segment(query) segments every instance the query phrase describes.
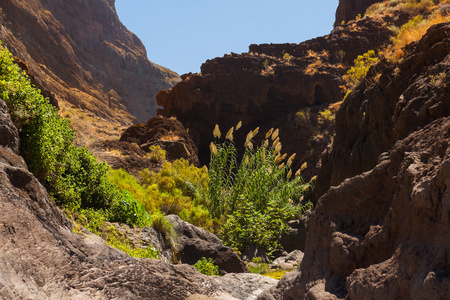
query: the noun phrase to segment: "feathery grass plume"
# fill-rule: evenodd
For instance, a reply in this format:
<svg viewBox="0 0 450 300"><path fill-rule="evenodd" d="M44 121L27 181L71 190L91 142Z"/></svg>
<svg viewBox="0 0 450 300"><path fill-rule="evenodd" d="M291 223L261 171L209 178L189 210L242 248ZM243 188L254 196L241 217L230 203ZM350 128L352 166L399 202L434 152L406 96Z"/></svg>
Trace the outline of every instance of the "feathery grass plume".
<svg viewBox="0 0 450 300"><path fill-rule="evenodd" d="M303 163L300 169L300 172L303 172L307 167L307 162L306 162L304 163Z"/></svg>
<svg viewBox="0 0 450 300"><path fill-rule="evenodd" d="M257 127L252 133L252 137L254 137L258 134L259 130L259 127Z"/></svg>
<svg viewBox="0 0 450 300"><path fill-rule="evenodd" d="M239 121L238 124L237 124L235 129L236 131L240 129L242 125L242 121Z"/></svg>
<svg viewBox="0 0 450 300"><path fill-rule="evenodd" d="M220 139L221 135L221 132L220 132L218 124L216 124L213 132L213 136L218 139Z"/></svg>
<svg viewBox="0 0 450 300"><path fill-rule="evenodd" d="M279 142L279 137L278 137L274 140L273 141L272 145L273 143L273 147L276 147L276 144L280 143L281 144L280 140Z"/></svg>
<svg viewBox="0 0 450 300"><path fill-rule="evenodd" d="M317 177L317 175L313 177L312 177L310 181L311 182L312 182L316 181Z"/></svg>
<svg viewBox="0 0 450 300"><path fill-rule="evenodd" d="M272 133L272 137L271 137L273 141L278 137L279 133L279 129L277 129Z"/></svg>
<svg viewBox="0 0 450 300"><path fill-rule="evenodd" d="M229 141L233 141L233 135L234 127L231 127L227 133L226 135L226 139L231 140Z"/></svg>
<svg viewBox="0 0 450 300"><path fill-rule="evenodd" d="M281 160L280 157L281 157L281 153L278 153L275 158L274 161L277 165ZM275 156L275 153L274 154Z"/></svg>
<svg viewBox="0 0 450 300"><path fill-rule="evenodd" d="M238 155L235 144L231 141L226 140L220 143L216 142L218 154L212 155L210 160L207 205L213 217L224 222L221 226L221 238L226 245L237 248L241 251L246 250L249 245L257 245L269 252L276 248L280 235L287 227L287 221L298 218L310 205L303 204L297 205L299 199L306 184L300 176L292 180L293 171L280 160L286 159L287 154L281 155L281 144L278 140L275 148L266 144L272 141L267 139L272 136L273 131L261 145L257 146L252 139L257 133L256 129L249 132L245 141L245 152L239 156L243 158L238 162ZM266 224L262 229L260 224Z"/></svg>
<svg viewBox="0 0 450 300"><path fill-rule="evenodd" d="M292 166L291 165L296 155L296 153L295 153L289 157L287 163L288 166Z"/></svg>
<svg viewBox="0 0 450 300"><path fill-rule="evenodd" d="M273 155L276 155L280 153L282 147L280 143L278 143L274 150Z"/></svg>
<svg viewBox="0 0 450 300"><path fill-rule="evenodd" d="M299 168L295 174L296 177L300 176L301 172L301 171Z"/></svg>
<svg viewBox="0 0 450 300"><path fill-rule="evenodd" d="M299 200L301 202L304 200L304 196L301 196Z"/></svg>
<svg viewBox="0 0 450 300"><path fill-rule="evenodd" d="M245 146L253 137L253 131L251 131L247 134L246 139Z"/></svg>
<svg viewBox="0 0 450 300"><path fill-rule="evenodd" d="M274 129L272 128L266 133L265 138L266 139L268 139L272 134Z"/></svg>
<svg viewBox="0 0 450 300"><path fill-rule="evenodd" d="M210 144L210 150L211 154L216 155L217 155L218 150L217 149L216 145L212 142Z"/></svg>

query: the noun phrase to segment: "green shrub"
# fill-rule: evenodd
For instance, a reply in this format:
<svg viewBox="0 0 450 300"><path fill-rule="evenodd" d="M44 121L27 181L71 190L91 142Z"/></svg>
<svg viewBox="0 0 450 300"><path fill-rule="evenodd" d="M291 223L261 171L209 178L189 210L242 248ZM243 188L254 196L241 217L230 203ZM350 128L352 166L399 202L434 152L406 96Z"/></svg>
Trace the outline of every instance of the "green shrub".
<svg viewBox="0 0 450 300"><path fill-rule="evenodd" d="M350 90L357 86L366 75L370 67L379 61L375 54L375 50L370 50L364 54L358 56L354 61L354 65L348 70L346 75L343 77L346 82L346 87Z"/></svg>
<svg viewBox="0 0 450 300"><path fill-rule="evenodd" d="M218 266L214 265L214 264L211 258L206 258L204 257L202 258L194 264L194 266L197 270L203 274L210 276L218 276L219 274L219 270Z"/></svg>
<svg viewBox="0 0 450 300"><path fill-rule="evenodd" d="M158 163L163 163L166 159L166 152L158 145L151 145L149 149L149 153L147 155L151 161Z"/></svg>
<svg viewBox="0 0 450 300"><path fill-rule="evenodd" d="M107 209L118 195L114 187L106 180L106 172L108 168L105 164L97 164L94 156L84 148L78 148L73 145L74 133L69 125L69 121L61 118L54 107L41 95L39 90L32 86L29 80L15 63L7 48L0 47L0 95L7 104L15 125L19 128L21 141L20 146L21 153L27 163L29 170L41 181L58 204L74 210L89 207Z"/></svg>
<svg viewBox="0 0 450 300"><path fill-rule="evenodd" d="M261 146L254 150L252 138L257 134L259 129L250 132L247 136L245 144L246 150L240 163L237 162L237 151L233 141L233 127L228 133L226 139L223 143L219 143L218 125L215 130L216 143L210 144L211 154L209 169L209 186L208 208L214 218L224 219L224 223L221 236L225 243L242 251L251 245L260 246L270 252L276 247L278 238L287 227L286 221L298 217L306 208L310 207L310 203L302 204L300 200L304 191L310 187L310 183L304 183L299 169L294 176L291 167L295 154L284 163L287 154L281 155L281 144L278 137L278 130L268 132Z"/></svg>
<svg viewBox="0 0 450 300"><path fill-rule="evenodd" d="M143 205L136 201L136 200L128 191L124 191L121 198L114 203L113 204L110 210L111 212L110 221L114 222L118 222L132 225L136 225L142 227L150 226L151 222L150 218Z"/></svg>

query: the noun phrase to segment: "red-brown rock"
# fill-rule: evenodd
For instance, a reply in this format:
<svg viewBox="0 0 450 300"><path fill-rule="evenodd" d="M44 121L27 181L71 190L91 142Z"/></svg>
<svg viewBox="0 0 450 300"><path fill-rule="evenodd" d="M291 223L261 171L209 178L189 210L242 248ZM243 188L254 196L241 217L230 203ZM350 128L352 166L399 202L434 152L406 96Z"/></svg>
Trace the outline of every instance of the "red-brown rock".
<svg viewBox="0 0 450 300"><path fill-rule="evenodd" d="M160 116L156 116L148 121L146 124L139 124L129 127L121 136L120 141L125 142L138 144L142 150L148 152L151 146L159 146L166 151L166 156L170 161L181 158L187 159L196 166L199 166L198 155L198 151L189 134L181 122L174 118L167 118Z"/></svg>
<svg viewBox="0 0 450 300"><path fill-rule="evenodd" d="M335 26L339 25L343 22L347 22L348 21L353 20L359 15L363 16L367 8L369 8L373 3L384 2L381 0L340 0L336 13L336 17Z"/></svg>
<svg viewBox="0 0 450 300"><path fill-rule="evenodd" d="M200 74L189 74L182 76L183 80L170 90L161 91L157 96L157 101L163 108L158 113L165 117L175 116L187 128L199 150L200 163L207 163L209 159L209 145L213 138L212 134L215 124L219 124L221 129L225 132L241 120L243 124L243 133L235 135L237 146L242 145L248 131L260 126L262 134L272 127L279 127L283 150L289 155L296 152L298 157L293 166L298 167L301 161L313 156L316 161L310 161L311 171L316 163L318 155L309 156L308 152L314 143L309 143L317 121L317 113L332 103L341 100L341 76L345 73L348 63L352 63L354 58L370 49L379 47L388 40L391 34L380 22L368 18L335 29L327 36L314 39L300 44L264 45L250 45L250 53L228 55L208 61L202 65ZM297 121L296 112L305 109L310 110L315 119L308 126ZM328 143L324 142L314 149L314 153L321 153Z"/></svg>
<svg viewBox="0 0 450 300"><path fill-rule="evenodd" d="M144 122L156 114L157 105L154 97L159 90L171 87L178 79L178 74L148 61L146 50L137 36L127 30L119 20L112 0L74 0L69 2L53 0L0 0L1 12L0 17L1 23L0 38L13 54L26 63L36 83L52 93L63 111L69 111L72 107L89 111L111 123L131 125L135 120ZM82 135L96 135L85 130L78 133ZM91 118L89 122L95 122Z"/></svg>
<svg viewBox="0 0 450 300"><path fill-rule="evenodd" d="M433 26L420 41L405 49L408 54L400 64L383 64L380 80L367 86L363 84L344 103L337 116L337 130L332 155L328 163L334 164L334 171L339 173L343 182L330 188L319 200L309 222L305 255L298 272L280 281L277 288L266 294L259 299L372 299L447 299L450 292L450 228L450 146L450 110L448 77L450 36L450 22ZM363 172L362 165L366 160L369 171ZM355 176L345 179L345 174L359 172ZM374 73L368 75L365 81L369 83ZM381 154L382 147L388 150Z"/></svg>

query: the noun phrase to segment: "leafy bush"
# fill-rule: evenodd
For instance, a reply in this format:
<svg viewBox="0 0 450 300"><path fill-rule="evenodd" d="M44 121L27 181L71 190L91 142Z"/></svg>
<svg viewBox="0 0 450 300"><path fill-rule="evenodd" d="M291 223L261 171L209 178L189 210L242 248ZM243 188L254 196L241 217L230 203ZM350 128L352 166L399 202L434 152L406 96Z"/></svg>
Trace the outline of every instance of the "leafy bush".
<svg viewBox="0 0 450 300"><path fill-rule="evenodd" d="M214 218L225 219L221 236L225 243L240 250L244 250L252 244L262 247L270 252L276 247L278 238L287 227L285 221L299 216L310 204L302 204L300 200L304 191L310 187L310 183L304 183L299 170L293 176L291 166L295 153L284 163L286 156L281 154L281 145L278 135L278 130L268 132L265 139L260 147L254 149L252 138L258 133L258 128L248 133L245 144L246 150L240 163L237 162L237 152L233 139L234 127L229 130L223 143L219 143L220 133L217 125L214 131L216 142L210 144L211 156L209 170L209 196L207 206Z"/></svg>
<svg viewBox="0 0 450 300"><path fill-rule="evenodd" d="M54 107L41 95L39 90L32 86L26 76L15 63L11 55L7 49L2 47L0 51L0 95L7 104L15 125L19 128L21 141L21 153L27 163L29 169L46 187L50 194L58 204L74 209L93 207L107 209L118 196L113 185L106 180L106 172L108 168L105 164L97 164L94 156L84 148L78 148L73 145L74 133L69 125L69 121L61 118Z"/></svg>
<svg viewBox="0 0 450 300"><path fill-rule="evenodd" d="M128 224L136 225L142 227L149 226L151 222L150 218L143 205L136 201L136 200L128 191L124 191L121 198L114 203L113 204L110 210L111 214L110 221L123 223Z"/></svg>
<svg viewBox="0 0 450 300"><path fill-rule="evenodd" d="M364 54L358 56L354 61L354 65L348 70L346 75L342 78L346 81L346 86L348 90L350 90L357 86L366 75L370 67L379 61L375 54L375 50L370 50Z"/></svg>
<svg viewBox="0 0 450 300"><path fill-rule="evenodd" d="M151 145L149 149L149 153L147 155L151 161L158 163L162 163L164 162L166 158L166 154L165 150L161 149L162 148L158 145Z"/></svg>
<svg viewBox="0 0 450 300"><path fill-rule="evenodd" d="M219 274L219 270L218 266L214 265L214 264L211 258L206 258L204 257L202 258L194 264L194 266L197 270L203 274L210 276L218 276Z"/></svg>

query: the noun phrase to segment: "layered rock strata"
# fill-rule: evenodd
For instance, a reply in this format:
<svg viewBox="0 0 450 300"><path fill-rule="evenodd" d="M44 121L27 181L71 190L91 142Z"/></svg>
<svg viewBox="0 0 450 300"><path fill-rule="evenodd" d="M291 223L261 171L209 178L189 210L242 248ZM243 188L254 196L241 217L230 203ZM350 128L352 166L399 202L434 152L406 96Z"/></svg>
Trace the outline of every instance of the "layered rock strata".
<svg viewBox="0 0 450 300"><path fill-rule="evenodd" d="M115 9L113 0L76 0L68 2L51 0L1 0L0 26L0 38L13 54L27 64L30 73L38 84L51 92L66 116L71 118L81 137L92 138L104 134L114 134L115 126L122 125L129 125L137 121L144 122L156 114L155 94L160 90L168 88L178 81L178 74L148 61L146 51L141 41L120 22Z"/></svg>

